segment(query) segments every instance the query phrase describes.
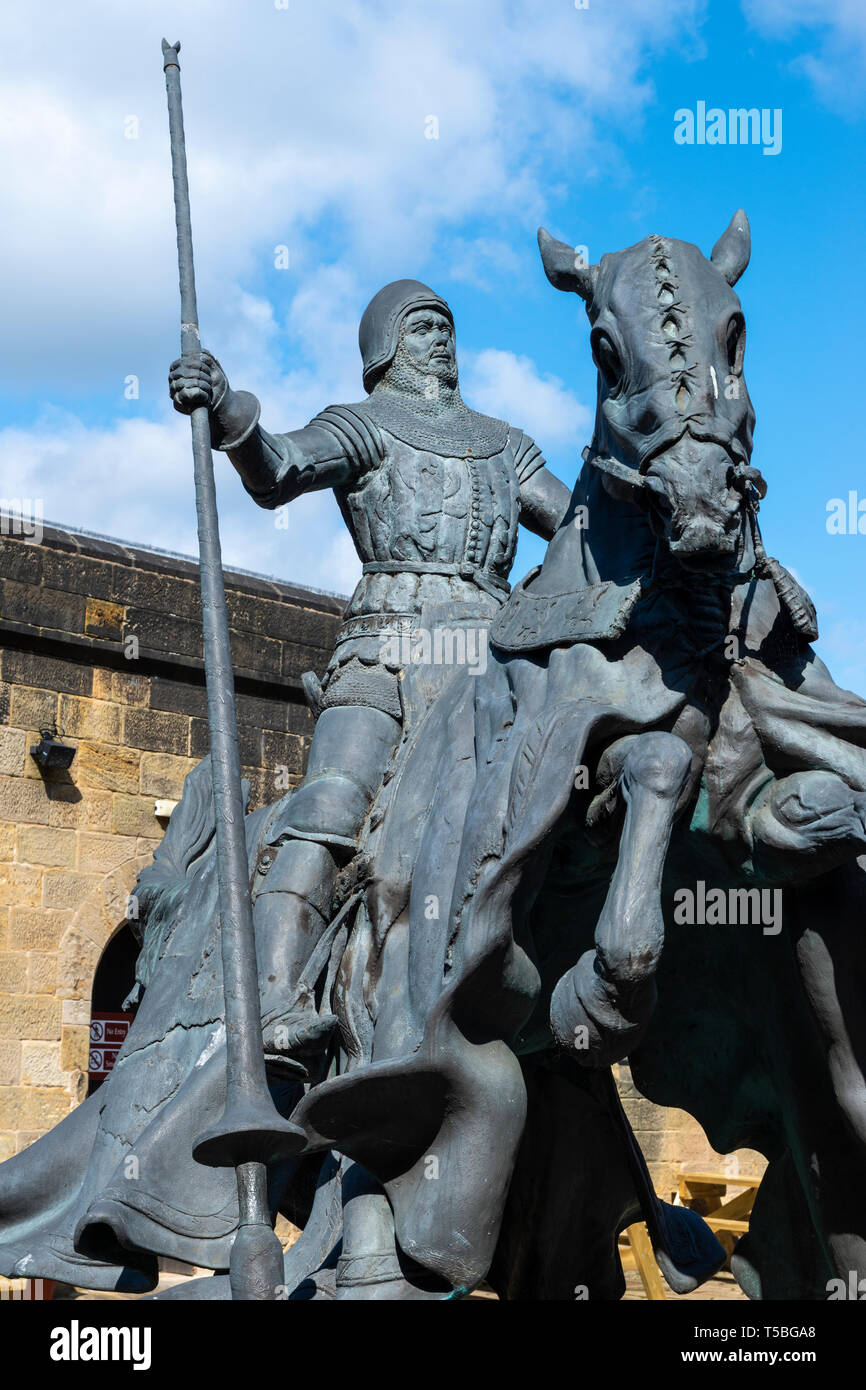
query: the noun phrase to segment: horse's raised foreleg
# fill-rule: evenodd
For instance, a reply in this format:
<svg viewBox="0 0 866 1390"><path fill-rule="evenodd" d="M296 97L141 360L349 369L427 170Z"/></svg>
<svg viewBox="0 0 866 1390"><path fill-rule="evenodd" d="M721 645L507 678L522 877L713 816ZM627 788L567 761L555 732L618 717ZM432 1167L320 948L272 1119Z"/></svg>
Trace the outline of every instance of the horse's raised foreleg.
<svg viewBox="0 0 866 1390"><path fill-rule="evenodd" d="M552 1029L559 1043L586 1066L605 1066L623 1058L636 1046L653 1012L656 995L655 975L664 941L664 923L661 904L661 882L669 840L678 802L689 772L692 752L680 738L669 733L655 732L638 735L629 743L618 779L618 791L626 807L617 863L595 933L595 950L589 951L559 980L552 997L550 1015Z"/></svg>

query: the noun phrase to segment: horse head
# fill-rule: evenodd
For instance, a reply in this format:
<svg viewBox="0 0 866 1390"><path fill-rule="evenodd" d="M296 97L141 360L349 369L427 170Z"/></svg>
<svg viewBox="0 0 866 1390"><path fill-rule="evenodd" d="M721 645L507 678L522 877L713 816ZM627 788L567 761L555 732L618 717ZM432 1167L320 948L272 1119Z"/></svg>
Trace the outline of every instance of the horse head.
<svg viewBox="0 0 866 1390"><path fill-rule="evenodd" d="M746 502L754 490L763 495L761 475L749 466L755 417L744 378L745 320L734 286L750 260L750 230L745 213L739 210L707 259L695 245L654 235L620 252L604 255L598 265L584 265L572 248L539 230L539 245L546 274L554 287L581 295L590 320L592 354L599 374L595 431L589 458L603 473L605 487L613 496L630 498L647 509L654 528L676 560L688 568L714 571L731 567L739 551Z"/></svg>

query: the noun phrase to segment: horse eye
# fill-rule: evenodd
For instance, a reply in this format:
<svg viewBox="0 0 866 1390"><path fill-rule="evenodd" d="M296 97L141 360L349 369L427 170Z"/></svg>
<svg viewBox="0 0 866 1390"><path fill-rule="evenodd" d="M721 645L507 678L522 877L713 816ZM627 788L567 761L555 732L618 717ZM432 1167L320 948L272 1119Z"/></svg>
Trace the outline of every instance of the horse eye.
<svg viewBox="0 0 866 1390"><path fill-rule="evenodd" d="M744 324L741 318L735 316L729 323L727 334L727 356L729 368L733 372L739 370L742 364L742 351L744 336Z"/></svg>
<svg viewBox="0 0 866 1390"><path fill-rule="evenodd" d="M592 345L594 359L607 384L611 388L616 386L622 375L622 364L618 354L611 341L605 334L601 333L596 338Z"/></svg>

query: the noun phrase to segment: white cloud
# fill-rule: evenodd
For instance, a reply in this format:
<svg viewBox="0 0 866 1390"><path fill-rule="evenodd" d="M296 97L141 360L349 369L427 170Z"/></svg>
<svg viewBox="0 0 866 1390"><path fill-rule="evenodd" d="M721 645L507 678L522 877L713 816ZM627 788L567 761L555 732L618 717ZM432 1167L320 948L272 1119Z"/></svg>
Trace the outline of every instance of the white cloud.
<svg viewBox="0 0 866 1390"><path fill-rule="evenodd" d="M194 557L198 551L189 424L169 410L163 421L117 420L104 427L89 427L67 412L48 411L33 430L10 428L0 431L0 455L7 461L4 496L37 502L44 520ZM258 508L249 498L227 459L215 454L224 563L337 592L351 592L361 570L331 493L310 494L295 501L289 510L286 530L275 513Z"/></svg>
<svg viewBox="0 0 866 1390"><path fill-rule="evenodd" d="M560 379L552 375L541 375L533 362L528 357L497 349L490 348L467 356L461 372L461 392L469 405L483 413L507 420L533 437L543 451L564 447L577 451L583 442L582 433L592 421L592 414L565 386Z"/></svg>
<svg viewBox="0 0 866 1390"><path fill-rule="evenodd" d="M466 283L483 290L492 291L501 286L504 277L514 276L519 270L520 260L514 245L500 238L480 237L470 240L456 238L451 247L451 263L448 270L449 278L455 281Z"/></svg>
<svg viewBox="0 0 866 1390"><path fill-rule="evenodd" d="M497 277L519 275L518 240L530 241L547 211L545 192L593 178L615 129L639 116L653 95L644 70L655 51L689 44L704 0L630 1L578 11L569 0L443 0L413 7L386 0L291 0L288 9L220 0L152 0L145 6L86 0L71 6L48 0L39 12L22 5L5 14L0 76L0 158L4 167L4 209L0 232L5 291L0 363L5 390L35 404L0 433L3 494L42 496L47 517L189 554L196 552L187 425L167 407L165 375L178 340L177 284L166 111L158 40L180 38L202 336L237 385L256 390L269 428L298 428L329 402L359 398L357 323L366 300L388 278L420 274L433 258L462 282L495 289ZM357 568L331 496L308 496L293 505L288 533L250 503L227 464L218 463L226 561L329 588L350 588ZM559 380L540 376L530 361L490 349L462 362L469 401L527 428L545 449L571 441L586 415ZM141 379L140 399L126 402L123 382L132 373ZM276 246L289 246L290 269L274 268ZM424 138L428 116L438 117L439 139Z"/></svg>
<svg viewBox="0 0 866 1390"><path fill-rule="evenodd" d="M743 0L743 8L747 19L760 31L773 38L791 38L806 31L810 40L810 51L792 60L791 66L811 80L821 98L834 109L849 109L863 106L863 82L866 75L866 7L861 0L823 0L820 5L811 0Z"/></svg>
<svg viewBox="0 0 866 1390"><path fill-rule="evenodd" d="M651 94L642 76L642 61L659 45L683 42L700 0L672 0L663 7L621 0L615 16L605 6L579 12L564 0L472 0L405 8L387 0L293 0L287 11L224 0L154 0L145 7L104 0L81 0L75 7L52 4L43 25L23 6L4 17L5 76L0 141L5 183L0 245L8 291L3 351L5 380L23 383L40 373L67 389L109 392L129 372L163 371L166 346L176 338L176 283L166 121L157 40L162 28L187 34L181 52L202 322L207 336L232 340L239 323L238 287L264 274L275 307L334 259L364 278L362 300L387 276L412 272L471 217L530 231L544 211L542 164L553 159L556 182L583 178L597 150L596 117L609 129L641 109ZM291 270L273 270L273 247L290 246ZM439 140L425 140L425 119L433 113L439 119ZM137 122L137 139L125 139L125 120Z"/></svg>
<svg viewBox="0 0 866 1390"><path fill-rule="evenodd" d="M4 461L5 494L39 499L45 519L190 553L195 544L195 514L191 480L189 425L178 416L160 423L135 419L114 421L108 427L88 427L77 417L65 411L46 410L33 429L8 428L0 432L0 454Z"/></svg>

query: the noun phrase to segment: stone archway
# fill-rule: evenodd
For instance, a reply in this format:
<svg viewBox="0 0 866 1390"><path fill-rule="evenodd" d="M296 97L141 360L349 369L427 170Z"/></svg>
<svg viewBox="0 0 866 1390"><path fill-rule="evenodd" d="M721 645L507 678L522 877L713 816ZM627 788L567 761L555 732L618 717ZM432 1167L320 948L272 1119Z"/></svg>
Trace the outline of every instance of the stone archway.
<svg viewBox="0 0 866 1390"><path fill-rule="evenodd" d="M93 983L99 962L108 944L127 923L127 904L139 872L152 858L151 852L130 857L103 877L79 907L62 938L58 949L56 995L62 1002L60 1068L67 1076L72 1106L77 1105L87 1094Z"/></svg>

